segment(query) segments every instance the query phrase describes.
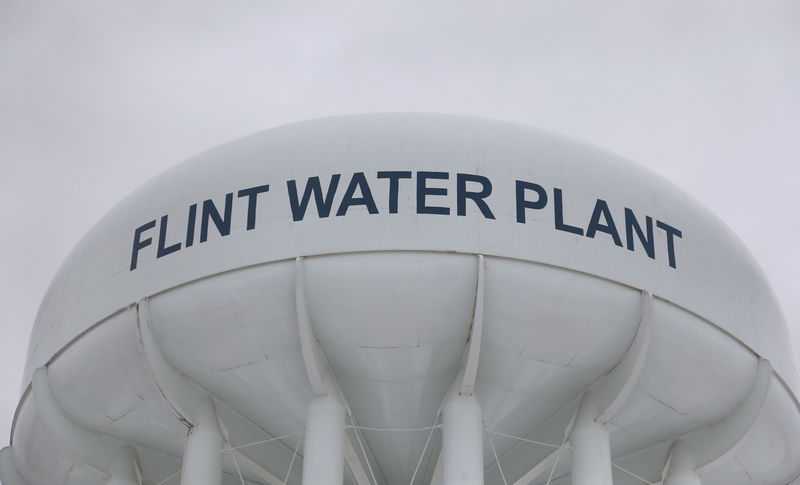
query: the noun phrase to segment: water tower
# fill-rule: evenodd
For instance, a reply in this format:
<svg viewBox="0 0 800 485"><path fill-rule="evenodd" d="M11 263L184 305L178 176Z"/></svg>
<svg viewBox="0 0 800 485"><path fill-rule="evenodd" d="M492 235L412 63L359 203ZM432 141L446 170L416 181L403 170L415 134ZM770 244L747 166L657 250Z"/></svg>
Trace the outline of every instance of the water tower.
<svg viewBox="0 0 800 485"><path fill-rule="evenodd" d="M10 446L0 453L2 485L122 484L173 485L297 484L312 485L444 484L671 485L786 485L800 473L800 418L797 381L786 324L763 274L739 240L715 216L657 175L600 149L515 124L446 115L376 114L315 120L264 131L218 147L180 164L126 197L86 234L59 269L42 303L33 330Z"/></svg>

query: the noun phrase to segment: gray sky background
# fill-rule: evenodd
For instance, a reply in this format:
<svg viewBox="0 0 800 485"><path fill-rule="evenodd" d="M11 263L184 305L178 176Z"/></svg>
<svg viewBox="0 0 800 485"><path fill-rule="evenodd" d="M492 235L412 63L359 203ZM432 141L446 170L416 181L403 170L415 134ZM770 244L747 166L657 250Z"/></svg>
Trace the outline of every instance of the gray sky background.
<svg viewBox="0 0 800 485"><path fill-rule="evenodd" d="M796 335L800 336L800 250L797 243L800 164L800 1L712 0L576 2L564 1L287 2L267 1L78 1L0 0L0 309L0 446L6 444L18 395L29 333L40 301L55 270L82 234L125 194L172 165L202 150L251 132L297 120L344 113L386 111L429 111L468 114L521 122L595 143L643 164L670 179L717 213L749 246L771 280Z"/></svg>

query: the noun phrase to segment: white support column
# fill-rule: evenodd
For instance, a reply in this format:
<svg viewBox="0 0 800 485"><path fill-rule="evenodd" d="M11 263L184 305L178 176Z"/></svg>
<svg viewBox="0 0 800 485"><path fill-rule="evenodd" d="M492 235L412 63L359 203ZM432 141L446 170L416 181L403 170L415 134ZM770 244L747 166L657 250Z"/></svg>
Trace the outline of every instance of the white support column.
<svg viewBox="0 0 800 485"><path fill-rule="evenodd" d="M222 452L224 444L224 437L219 425L212 399L206 399L199 404L193 415L195 422L188 434L185 448L181 478L181 485L220 485L222 477Z"/></svg>
<svg viewBox="0 0 800 485"><path fill-rule="evenodd" d="M315 397L309 407L306 425L304 449L303 474L303 483L307 485L339 485L343 484L344 464L345 417L345 410L340 400L333 395Z"/></svg>
<svg viewBox="0 0 800 485"><path fill-rule="evenodd" d="M175 416L188 428L193 428L199 419L191 413L192 403L205 402L212 399L221 405L226 404L220 398L209 393L190 378L186 373L175 368L170 364L164 351L159 345L151 324L148 298L144 298L136 304L138 344L142 358L153 383ZM233 450L232 454L239 463L272 485L285 485L276 475L265 469L239 450ZM235 426L239 429L246 425L256 429L258 426L242 415L231 411L229 407L224 407L221 413L224 419L217 418L219 422L227 421L228 427ZM293 450L279 441L290 457ZM270 434L265 432L267 438L275 438Z"/></svg>
<svg viewBox="0 0 800 485"><path fill-rule="evenodd" d="M442 476L444 485L480 485L484 484L483 469L483 415L481 406L476 396L472 395L466 396L453 392L446 400L442 409L443 422L442 427Z"/></svg>
<svg viewBox="0 0 800 485"><path fill-rule="evenodd" d="M135 450L130 446L123 446L112 460L109 466L108 472L110 476L105 485L141 485L142 478L138 463L138 456Z"/></svg>
<svg viewBox="0 0 800 485"><path fill-rule="evenodd" d="M474 392L477 375L482 337L484 306L484 256L478 255L476 294L470 340L459 379L445 400L442 409L442 435L441 468L443 485L484 485L483 449L483 410Z"/></svg>
<svg viewBox="0 0 800 485"><path fill-rule="evenodd" d="M570 441L572 448L571 472L573 485L613 485L609 434L605 427L596 420L600 413L592 393L586 393L583 397L570 436Z"/></svg>
<svg viewBox="0 0 800 485"><path fill-rule="evenodd" d="M342 485L344 480L346 408L340 394L333 375L329 368L323 352L314 336L306 301L303 258L298 256L295 265L295 300L301 349L308 378L315 396L308 408L304 442L303 467L303 485Z"/></svg>
<svg viewBox="0 0 800 485"><path fill-rule="evenodd" d="M695 471L696 464L689 450L684 442L678 440L671 445L668 465L663 483L663 485L702 485L698 475Z"/></svg>
<svg viewBox="0 0 800 485"><path fill-rule="evenodd" d="M602 484L611 483L611 470L608 432L602 427L607 423L621 410L637 383L647 357L652 330L653 308L653 295L643 289L640 293L640 306L636 333L626 352L612 370L595 381L584 394L573 421L570 435L569 416L564 412L565 407L545 421L542 431L550 440L561 439L565 427L573 448L578 441L578 460L592 460L595 455L601 452L609 456L601 466L574 463L576 451L571 455L573 474L578 467L579 471L602 468L601 478L589 477L590 482L578 482L573 475L573 483L577 485L585 483ZM525 473L514 485L528 485L534 482L538 476L550 470L559 454L557 449ZM569 458L565 453L559 462L563 464ZM592 396L588 402L586 396Z"/></svg>

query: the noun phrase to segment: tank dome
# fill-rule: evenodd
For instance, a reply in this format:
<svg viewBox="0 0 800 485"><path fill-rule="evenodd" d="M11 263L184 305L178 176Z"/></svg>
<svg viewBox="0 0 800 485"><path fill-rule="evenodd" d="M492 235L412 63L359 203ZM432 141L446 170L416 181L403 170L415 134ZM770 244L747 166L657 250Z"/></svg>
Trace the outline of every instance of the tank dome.
<svg viewBox="0 0 800 485"><path fill-rule="evenodd" d="M666 180L605 150L518 124L439 114L369 114L311 120L256 133L205 152L160 175L124 199L85 235L58 271L40 307L30 341L22 395L8 454L20 479L32 485L73 482L101 483L121 468L107 464L133 459L147 483L158 483L181 468L185 476L214 476L215 471L188 465L198 430L221 425L222 482L285 483L455 483L456 472L469 483L539 483L552 471L553 484L581 483L587 473L622 484L659 481L687 455L704 484L785 483L796 474L800 445L797 380L786 322L763 274L740 240L715 216ZM594 457L604 438L613 467ZM128 451L107 456L111 441ZM558 461L554 450L572 450Z"/></svg>

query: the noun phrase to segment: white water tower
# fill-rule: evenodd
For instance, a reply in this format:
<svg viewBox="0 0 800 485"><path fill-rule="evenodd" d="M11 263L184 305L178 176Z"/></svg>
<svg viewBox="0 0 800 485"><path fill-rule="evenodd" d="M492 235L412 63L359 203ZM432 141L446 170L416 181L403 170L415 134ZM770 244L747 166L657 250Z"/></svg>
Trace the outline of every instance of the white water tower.
<svg viewBox="0 0 800 485"><path fill-rule="evenodd" d="M286 484L325 485L419 484L728 485L786 485L800 473L800 420L798 386L786 324L764 276L740 241L712 214L669 183L642 168L596 148L515 124L446 115L376 114L314 120L257 133L199 155L149 182L119 203L79 243L56 274L37 316L9 448L0 453L2 485L120 484L183 485Z"/></svg>

